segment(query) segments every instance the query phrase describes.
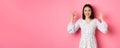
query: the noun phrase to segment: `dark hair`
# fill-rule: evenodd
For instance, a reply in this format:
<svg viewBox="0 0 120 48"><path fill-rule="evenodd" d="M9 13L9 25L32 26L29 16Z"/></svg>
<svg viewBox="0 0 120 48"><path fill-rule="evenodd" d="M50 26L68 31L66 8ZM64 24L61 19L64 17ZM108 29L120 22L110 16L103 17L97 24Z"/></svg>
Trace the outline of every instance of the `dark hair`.
<svg viewBox="0 0 120 48"><path fill-rule="evenodd" d="M86 20L85 19L84 10L85 7L89 7L91 10L91 12L90 19L94 19L94 14L93 7L89 4L85 4L82 11L82 19Z"/></svg>

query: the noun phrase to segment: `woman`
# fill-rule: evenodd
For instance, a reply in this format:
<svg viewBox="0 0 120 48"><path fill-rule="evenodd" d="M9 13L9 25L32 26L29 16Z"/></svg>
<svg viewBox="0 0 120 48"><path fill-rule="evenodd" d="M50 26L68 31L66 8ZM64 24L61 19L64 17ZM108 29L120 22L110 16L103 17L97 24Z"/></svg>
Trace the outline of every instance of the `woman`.
<svg viewBox="0 0 120 48"><path fill-rule="evenodd" d="M81 31L81 38L79 48L97 48L97 45L95 35L95 31L97 27L101 32L106 33L107 31L107 25L105 21L104 22L103 17L101 13L100 12L99 19L102 21L100 22L99 23L98 19L94 18L94 14L93 7L89 4L85 4L85 6L83 8L82 18L78 19L75 24L73 22L76 16L76 12L74 12L72 18L71 16L71 20L69 24L68 25L68 29L67 27L68 32L72 34L76 32L80 27Z"/></svg>

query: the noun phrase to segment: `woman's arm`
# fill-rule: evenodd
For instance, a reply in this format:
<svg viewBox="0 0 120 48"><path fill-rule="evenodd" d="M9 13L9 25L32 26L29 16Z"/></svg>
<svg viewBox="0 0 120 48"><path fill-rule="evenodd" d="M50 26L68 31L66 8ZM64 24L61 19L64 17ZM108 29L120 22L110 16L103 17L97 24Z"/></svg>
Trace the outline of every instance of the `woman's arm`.
<svg viewBox="0 0 120 48"><path fill-rule="evenodd" d="M80 26L79 27L80 18L75 24L72 22L69 23L67 29L68 32L72 34L76 32L79 28Z"/></svg>
<svg viewBox="0 0 120 48"><path fill-rule="evenodd" d="M79 28L79 24L80 20L77 20L77 22L75 24L73 23L77 15L76 11L74 11L72 15L70 23L68 24L67 31L72 34L76 32Z"/></svg>
<svg viewBox="0 0 120 48"><path fill-rule="evenodd" d="M107 29L108 27L107 23L103 20L103 16L102 13L100 13L99 18L101 20L101 24L97 19L97 27L101 32L106 33L107 33Z"/></svg>

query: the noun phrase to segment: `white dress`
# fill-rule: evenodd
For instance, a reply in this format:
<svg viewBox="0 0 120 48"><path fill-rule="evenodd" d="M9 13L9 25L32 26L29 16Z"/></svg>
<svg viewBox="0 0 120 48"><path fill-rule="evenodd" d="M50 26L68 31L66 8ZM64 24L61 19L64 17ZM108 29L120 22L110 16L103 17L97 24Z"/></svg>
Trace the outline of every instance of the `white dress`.
<svg viewBox="0 0 120 48"><path fill-rule="evenodd" d="M74 24L71 22L68 24L67 31L72 34L76 32L80 27L81 31L81 38L79 46L79 48L97 48L97 45L95 35L95 31L97 27L101 32L106 33L107 31L107 26L106 22L102 20L101 23L96 19L92 19L90 23L88 23L84 20L82 19L78 19L76 23Z"/></svg>

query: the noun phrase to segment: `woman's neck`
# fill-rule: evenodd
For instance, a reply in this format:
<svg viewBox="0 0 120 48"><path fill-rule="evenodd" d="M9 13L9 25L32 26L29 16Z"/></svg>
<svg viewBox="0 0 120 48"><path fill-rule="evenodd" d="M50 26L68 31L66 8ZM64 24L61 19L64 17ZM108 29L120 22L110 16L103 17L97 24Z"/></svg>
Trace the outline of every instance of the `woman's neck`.
<svg viewBox="0 0 120 48"><path fill-rule="evenodd" d="M88 17L86 17L85 20L92 20Z"/></svg>
<svg viewBox="0 0 120 48"><path fill-rule="evenodd" d="M90 18L85 18L85 20L88 24L92 21L91 20Z"/></svg>

